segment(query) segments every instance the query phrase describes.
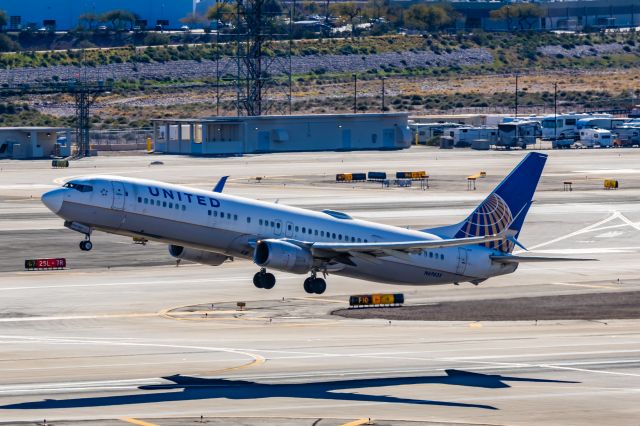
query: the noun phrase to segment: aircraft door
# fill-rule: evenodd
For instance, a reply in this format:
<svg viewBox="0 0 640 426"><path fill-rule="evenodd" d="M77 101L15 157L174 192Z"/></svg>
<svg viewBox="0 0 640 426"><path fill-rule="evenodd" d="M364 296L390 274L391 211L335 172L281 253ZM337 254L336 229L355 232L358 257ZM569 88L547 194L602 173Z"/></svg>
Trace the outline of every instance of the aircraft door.
<svg viewBox="0 0 640 426"><path fill-rule="evenodd" d="M292 222L286 222L285 225L285 236L288 237L292 237L293 235L293 228L294 226Z"/></svg>
<svg viewBox="0 0 640 426"><path fill-rule="evenodd" d="M275 220L273 229L274 235L279 236L282 234L282 221L280 220Z"/></svg>
<svg viewBox="0 0 640 426"><path fill-rule="evenodd" d="M463 248L459 247L458 250L458 262L456 270L456 274L460 275L464 275L468 262L468 251L470 250Z"/></svg>
<svg viewBox="0 0 640 426"><path fill-rule="evenodd" d="M123 182L118 182L112 181L113 195L113 201L112 208L119 210L124 210L125 198L125 190Z"/></svg>

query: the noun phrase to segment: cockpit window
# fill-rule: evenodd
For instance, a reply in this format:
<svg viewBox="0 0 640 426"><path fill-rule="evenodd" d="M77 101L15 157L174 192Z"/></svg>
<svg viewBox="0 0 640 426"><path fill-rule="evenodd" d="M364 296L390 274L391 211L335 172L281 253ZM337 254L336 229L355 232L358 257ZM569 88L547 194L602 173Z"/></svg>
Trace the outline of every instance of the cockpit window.
<svg viewBox="0 0 640 426"><path fill-rule="evenodd" d="M63 187L77 190L81 192L91 192L93 191L93 187L89 185L87 185L71 182L67 182L67 183L63 185Z"/></svg>

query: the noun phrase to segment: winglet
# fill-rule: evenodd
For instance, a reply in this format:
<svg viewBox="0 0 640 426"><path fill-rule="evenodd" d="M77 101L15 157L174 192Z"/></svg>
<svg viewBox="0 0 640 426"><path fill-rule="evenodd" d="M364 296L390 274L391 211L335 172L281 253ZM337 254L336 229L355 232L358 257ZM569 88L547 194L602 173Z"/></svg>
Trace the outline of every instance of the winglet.
<svg viewBox="0 0 640 426"><path fill-rule="evenodd" d="M229 176L222 176L216 185L213 189L213 192L220 193L222 193L227 180Z"/></svg>

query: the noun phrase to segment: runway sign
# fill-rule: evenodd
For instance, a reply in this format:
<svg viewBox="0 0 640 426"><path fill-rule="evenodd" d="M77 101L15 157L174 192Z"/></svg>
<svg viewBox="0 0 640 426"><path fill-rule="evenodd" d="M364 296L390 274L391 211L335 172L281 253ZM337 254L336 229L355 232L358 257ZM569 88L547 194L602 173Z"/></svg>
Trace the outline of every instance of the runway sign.
<svg viewBox="0 0 640 426"><path fill-rule="evenodd" d="M25 260L25 269L30 270L41 270L64 269L66 266L66 258L50 258L48 259L33 259Z"/></svg>

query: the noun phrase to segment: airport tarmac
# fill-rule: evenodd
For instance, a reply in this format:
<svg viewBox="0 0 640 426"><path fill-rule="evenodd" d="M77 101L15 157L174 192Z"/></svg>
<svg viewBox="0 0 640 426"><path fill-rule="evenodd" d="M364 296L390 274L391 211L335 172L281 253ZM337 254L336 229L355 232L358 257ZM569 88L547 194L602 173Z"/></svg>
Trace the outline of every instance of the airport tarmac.
<svg viewBox="0 0 640 426"><path fill-rule="evenodd" d="M329 275L327 292L320 296L305 294L301 276L276 272L278 285L270 291L255 288L250 281L257 268L250 261L238 260L215 267L175 263L161 244L135 245L126 238L96 233L93 252L79 252L80 235L68 230L39 201L40 194L72 177L90 174L118 174L211 188L222 175L232 175L225 192L316 209L328 208L346 211L355 217L417 228L453 223L464 218L522 157L524 152L480 152L416 147L400 152L298 153L226 158L194 158L175 156L129 156L99 157L72 162L70 169L51 169L48 161L0 161L0 423L96 424L177 425L223 417L212 424L363 424L370 418L377 424L565 424L620 425L637 424L640 417L640 320L455 322L360 320L333 316L330 312L347 306L348 295L386 291L405 293L407 304L523 297L640 291L640 149L551 151L535 202L528 216L520 240L532 255L594 257L600 261L522 265L515 274L491 279L477 286L468 283L430 287L390 286ZM383 188L378 184L335 184L335 172L388 171L426 170L430 175L430 188ZM69 267L65 271L24 272L25 258L66 256ZM487 177L476 181L477 190L468 191L466 176L486 170ZM620 190L603 190L603 178L618 178ZM563 191L564 181L572 181L573 191Z"/></svg>

